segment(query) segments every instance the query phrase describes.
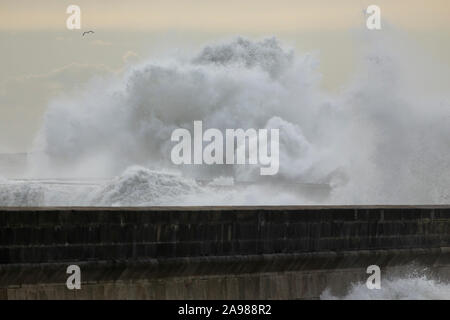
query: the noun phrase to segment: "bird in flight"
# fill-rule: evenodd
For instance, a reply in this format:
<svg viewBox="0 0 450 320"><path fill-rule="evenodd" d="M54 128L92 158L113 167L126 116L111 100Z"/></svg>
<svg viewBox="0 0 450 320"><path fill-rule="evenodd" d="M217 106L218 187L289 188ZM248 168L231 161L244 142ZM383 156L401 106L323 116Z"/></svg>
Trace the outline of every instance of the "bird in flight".
<svg viewBox="0 0 450 320"><path fill-rule="evenodd" d="M94 33L94 31L90 30L91 31L87 31L83 32L82 36L86 36L85 35L90 33Z"/></svg>

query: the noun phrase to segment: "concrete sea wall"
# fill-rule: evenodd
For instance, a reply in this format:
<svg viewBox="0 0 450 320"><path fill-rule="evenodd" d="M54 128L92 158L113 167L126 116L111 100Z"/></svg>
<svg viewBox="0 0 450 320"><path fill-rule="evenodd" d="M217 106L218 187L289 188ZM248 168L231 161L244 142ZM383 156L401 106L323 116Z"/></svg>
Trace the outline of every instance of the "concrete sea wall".
<svg viewBox="0 0 450 320"><path fill-rule="evenodd" d="M373 264L380 266L382 272L403 273L414 266L427 267L427 272L445 281L450 280L450 207L441 206L379 207L200 207L130 208L0 208L0 299L267 299L316 299L326 287L338 294L346 292L351 282L367 280L366 267ZM66 268L73 264L80 266L82 286L80 290L68 290Z"/></svg>

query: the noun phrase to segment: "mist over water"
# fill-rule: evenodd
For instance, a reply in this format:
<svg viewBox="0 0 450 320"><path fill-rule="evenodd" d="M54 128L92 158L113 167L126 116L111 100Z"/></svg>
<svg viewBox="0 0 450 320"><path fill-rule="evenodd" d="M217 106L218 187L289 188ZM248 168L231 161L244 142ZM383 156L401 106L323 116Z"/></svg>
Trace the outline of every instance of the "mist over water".
<svg viewBox="0 0 450 320"><path fill-rule="evenodd" d="M334 94L323 91L320 85L319 59L314 55L295 52L276 39L250 40L241 37L209 45L183 57L152 60L131 67L119 77L91 81L78 91L55 99L50 103L24 178L68 178L72 181L93 179L89 184L57 184L22 181L0 181L0 205L152 205L313 204L444 204L450 201L450 99L448 90L434 90L434 84L441 80L428 74L445 74L433 60L412 49L396 31L379 33L366 31L360 36L363 58L357 66L353 81ZM192 129L194 120L202 120L204 129L278 128L280 133L280 169L277 175L262 179L257 166L228 165L174 166L169 158L174 143L170 141L172 131L177 128ZM288 186L309 183L331 186L327 197L312 197ZM210 181L229 181L224 186L220 183L199 184L195 179ZM236 186L239 181L252 182L244 186Z"/></svg>

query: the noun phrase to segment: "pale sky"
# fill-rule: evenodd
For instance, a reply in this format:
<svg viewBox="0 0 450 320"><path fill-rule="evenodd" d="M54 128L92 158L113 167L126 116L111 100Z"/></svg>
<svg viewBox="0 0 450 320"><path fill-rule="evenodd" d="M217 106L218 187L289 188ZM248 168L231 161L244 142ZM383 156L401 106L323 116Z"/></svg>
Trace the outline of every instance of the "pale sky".
<svg viewBox="0 0 450 320"><path fill-rule="evenodd" d="M382 8L384 18L394 21L399 26L415 29L435 29L449 26L450 2L446 0L370 0L244 0L133 0L129 1L117 0L1 0L0 29L7 30L26 30L59 29L64 27L65 8L71 4L79 5L82 9L84 26L88 28L105 29L119 29L153 31L157 30L174 29L223 32L238 31L291 31L295 29L307 30L346 28L353 26L358 23L362 8L374 3Z"/></svg>
<svg viewBox="0 0 450 320"><path fill-rule="evenodd" d="M29 150L49 100L61 93L69 91L96 75L105 75L119 72L128 64L161 55L167 51L200 50L205 43L238 35L258 38L275 35L284 43L295 48L299 52L317 52L320 57L324 89L334 90L344 85L351 75L357 55L357 44L354 37L355 30L365 26L363 11L370 3L381 7L382 23L387 22L402 31L433 58L450 67L450 0L442 0L238 0L60 0L0 0L0 133L0 152L25 152ZM67 30L66 25L66 7L72 3L81 7L82 30ZM80 37L84 30L96 30L95 34L86 38Z"/></svg>

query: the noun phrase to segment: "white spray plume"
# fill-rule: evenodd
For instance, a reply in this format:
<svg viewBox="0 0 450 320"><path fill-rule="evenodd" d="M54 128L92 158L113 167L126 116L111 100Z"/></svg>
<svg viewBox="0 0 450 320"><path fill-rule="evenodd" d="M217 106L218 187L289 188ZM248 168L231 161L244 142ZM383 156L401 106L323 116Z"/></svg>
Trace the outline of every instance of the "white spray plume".
<svg viewBox="0 0 450 320"><path fill-rule="evenodd" d="M192 129L194 120L202 120L205 128L280 128L280 172L272 181L291 183L329 183L334 189L324 202L337 204L444 203L449 201L450 175L450 120L448 91L432 93L424 83L434 82L422 71L428 63L427 58L416 58L395 42L396 32L368 35L365 58L353 82L337 95L326 94L321 89L317 58L311 55L301 55L286 49L274 38L258 41L239 38L229 42L208 46L192 57L180 60L151 61L129 69L120 81L92 82L76 95L55 100L50 104L35 149L45 151L31 161L33 176L113 177L121 174L127 167L138 165L158 171L179 170L183 176L217 178L221 176L243 177L256 182L260 178L253 167L188 166L175 167L170 160L171 141L170 137L173 130L180 127ZM258 196L272 203L308 203L308 199L284 195ZM216 202L259 204L253 195L246 199L241 192L235 201L224 196ZM271 192L262 187L259 192Z"/></svg>

